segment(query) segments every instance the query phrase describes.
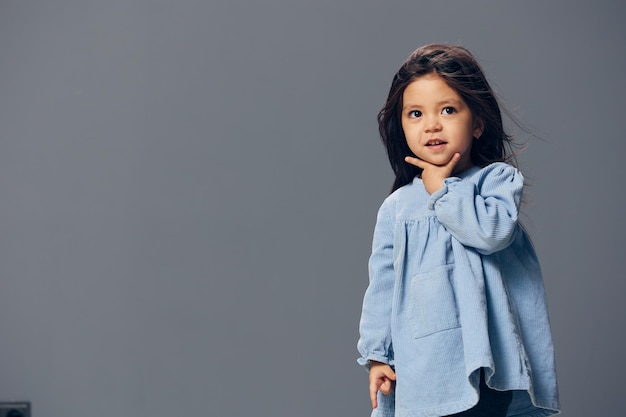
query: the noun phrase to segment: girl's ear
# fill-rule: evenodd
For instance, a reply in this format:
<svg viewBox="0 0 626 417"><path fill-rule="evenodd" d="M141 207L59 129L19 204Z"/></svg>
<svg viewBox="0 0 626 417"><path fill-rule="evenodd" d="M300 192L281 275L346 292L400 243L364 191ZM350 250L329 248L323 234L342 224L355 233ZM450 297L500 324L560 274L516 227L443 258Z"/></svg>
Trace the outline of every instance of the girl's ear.
<svg viewBox="0 0 626 417"><path fill-rule="evenodd" d="M473 137L479 139L482 134L484 130L484 124L482 120L477 118L474 121Z"/></svg>

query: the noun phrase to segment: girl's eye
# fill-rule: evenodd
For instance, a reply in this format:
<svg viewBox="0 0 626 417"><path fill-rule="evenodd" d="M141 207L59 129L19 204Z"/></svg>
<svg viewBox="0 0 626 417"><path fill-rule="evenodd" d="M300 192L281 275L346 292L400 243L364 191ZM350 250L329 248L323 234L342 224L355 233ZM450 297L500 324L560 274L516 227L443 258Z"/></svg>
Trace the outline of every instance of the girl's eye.
<svg viewBox="0 0 626 417"><path fill-rule="evenodd" d="M409 112L409 117L412 118L417 118L421 117L422 114L421 111L418 110L414 110Z"/></svg>
<svg viewBox="0 0 626 417"><path fill-rule="evenodd" d="M442 113L443 114L449 115L455 113L456 111L456 109L452 107L448 106L448 107L443 108Z"/></svg>

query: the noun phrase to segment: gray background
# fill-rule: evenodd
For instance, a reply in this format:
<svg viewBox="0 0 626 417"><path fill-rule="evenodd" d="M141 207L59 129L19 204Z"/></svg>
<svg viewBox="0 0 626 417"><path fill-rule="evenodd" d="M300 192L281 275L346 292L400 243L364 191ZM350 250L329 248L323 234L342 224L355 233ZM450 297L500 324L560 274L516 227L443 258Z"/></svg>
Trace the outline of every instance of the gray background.
<svg viewBox="0 0 626 417"><path fill-rule="evenodd" d="M377 135L375 116L384 101L394 72L414 48L433 41L460 43L475 53L506 106L541 140L531 139L519 162L531 183L524 222L533 236L544 269L556 348L564 416L621 416L625 342L623 333L624 271L623 179L625 100L624 7L617 2L533 1L528 2L308 1L43 1L1 0L0 5L0 400L31 400L37 417L76 416L366 416L369 411L366 374L355 362L361 298L367 284L366 265L376 211L391 186L392 174Z"/></svg>

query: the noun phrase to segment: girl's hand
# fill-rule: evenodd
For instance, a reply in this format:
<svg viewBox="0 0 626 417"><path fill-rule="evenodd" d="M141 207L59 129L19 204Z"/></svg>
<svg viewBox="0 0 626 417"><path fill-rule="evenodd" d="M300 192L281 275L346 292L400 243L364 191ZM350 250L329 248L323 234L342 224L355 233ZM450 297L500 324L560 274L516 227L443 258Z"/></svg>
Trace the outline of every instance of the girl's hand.
<svg viewBox="0 0 626 417"><path fill-rule="evenodd" d="M381 394L388 395L393 391L393 381L395 381L396 377L395 373L392 368L388 365L380 362L370 361L369 384L370 397L373 409L377 408L377 393L380 389Z"/></svg>
<svg viewBox="0 0 626 417"><path fill-rule="evenodd" d="M450 176L461 157L460 153L455 153L452 157L449 162L444 165L435 165L418 158L408 156L404 158L406 162L423 169L421 177L427 192L430 194L440 189L443 185L443 180Z"/></svg>

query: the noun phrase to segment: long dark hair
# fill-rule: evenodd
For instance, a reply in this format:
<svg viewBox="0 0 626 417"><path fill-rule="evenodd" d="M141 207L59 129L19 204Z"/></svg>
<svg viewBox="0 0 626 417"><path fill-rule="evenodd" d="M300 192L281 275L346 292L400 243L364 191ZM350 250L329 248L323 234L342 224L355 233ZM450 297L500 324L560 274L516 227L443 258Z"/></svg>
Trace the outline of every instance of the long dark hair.
<svg viewBox="0 0 626 417"><path fill-rule="evenodd" d="M429 44L415 50L394 76L387 100L378 115L379 130L382 141L386 148L391 165L396 177L392 188L392 192L412 181L415 176L421 175L421 169L405 162L403 158L414 153L409 149L401 124L402 97L407 86L419 76L434 73L439 76L462 97L471 110L473 117L481 121L484 129L479 140L474 139L471 150L471 160L474 165L482 167L498 161L514 161L511 145L511 137L504 132L500 108L494 93L489 85L479 64L469 51L463 47L441 44Z"/></svg>

